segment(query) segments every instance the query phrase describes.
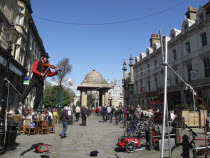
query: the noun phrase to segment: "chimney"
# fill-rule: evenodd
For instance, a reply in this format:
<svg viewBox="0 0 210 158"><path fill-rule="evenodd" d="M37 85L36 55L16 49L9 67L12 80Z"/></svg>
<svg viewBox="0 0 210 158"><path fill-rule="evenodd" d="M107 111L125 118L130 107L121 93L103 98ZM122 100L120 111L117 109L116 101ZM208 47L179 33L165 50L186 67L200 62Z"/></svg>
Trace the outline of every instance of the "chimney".
<svg viewBox="0 0 210 158"><path fill-rule="evenodd" d="M186 13L185 14L187 18L187 19L194 20L195 22L196 18L197 9L194 8L190 6L189 8L188 6L188 12Z"/></svg>
<svg viewBox="0 0 210 158"><path fill-rule="evenodd" d="M160 36L157 34L152 34L150 40L150 47L153 47L153 44L156 43L160 43Z"/></svg>

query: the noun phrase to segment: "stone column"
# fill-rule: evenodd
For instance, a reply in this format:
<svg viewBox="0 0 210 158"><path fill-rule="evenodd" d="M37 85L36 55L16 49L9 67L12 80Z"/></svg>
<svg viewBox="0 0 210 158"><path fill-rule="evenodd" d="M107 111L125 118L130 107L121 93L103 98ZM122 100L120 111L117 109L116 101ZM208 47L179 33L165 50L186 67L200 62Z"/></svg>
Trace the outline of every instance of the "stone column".
<svg viewBox="0 0 210 158"><path fill-rule="evenodd" d="M133 85L134 83L134 75L133 68L134 64L133 63L133 59L131 55L130 57L129 61L130 59L130 65L129 63L130 69L130 80L129 84Z"/></svg>
<svg viewBox="0 0 210 158"><path fill-rule="evenodd" d="M106 105L105 104L105 91L103 90L101 91L102 99L102 106Z"/></svg>
<svg viewBox="0 0 210 158"><path fill-rule="evenodd" d="M104 102L105 100L105 105L108 105L108 91L105 91L105 97Z"/></svg>
<svg viewBox="0 0 210 158"><path fill-rule="evenodd" d="M83 105L87 107L87 91L83 89L81 92L81 106L83 106Z"/></svg>

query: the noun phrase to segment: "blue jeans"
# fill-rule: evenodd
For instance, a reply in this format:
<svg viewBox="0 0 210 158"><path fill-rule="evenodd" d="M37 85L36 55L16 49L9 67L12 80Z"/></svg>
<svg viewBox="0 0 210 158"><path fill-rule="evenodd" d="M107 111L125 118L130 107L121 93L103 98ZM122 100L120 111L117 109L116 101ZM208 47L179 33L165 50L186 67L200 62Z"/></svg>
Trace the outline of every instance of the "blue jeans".
<svg viewBox="0 0 210 158"><path fill-rule="evenodd" d="M63 132L62 130L61 136L65 136L68 126L68 122L63 122Z"/></svg>

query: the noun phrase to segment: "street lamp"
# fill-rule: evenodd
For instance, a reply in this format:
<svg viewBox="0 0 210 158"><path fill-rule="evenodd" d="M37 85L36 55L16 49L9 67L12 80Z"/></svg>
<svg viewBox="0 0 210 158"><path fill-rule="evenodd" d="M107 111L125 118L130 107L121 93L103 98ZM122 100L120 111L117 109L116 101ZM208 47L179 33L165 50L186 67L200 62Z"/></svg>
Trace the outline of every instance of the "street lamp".
<svg viewBox="0 0 210 158"><path fill-rule="evenodd" d="M8 45L7 51L6 62L6 72L4 81L3 96L2 103L2 107L0 113L0 155L1 155L5 154L6 150L5 144L5 120L8 101L7 97L9 96L7 94L8 90L8 86L7 88L8 81L9 67L9 63L11 56L12 49L12 45L14 44L17 39L19 35L19 34L15 28L14 29L14 25L12 25L8 28L4 28L5 35L6 37L6 41Z"/></svg>

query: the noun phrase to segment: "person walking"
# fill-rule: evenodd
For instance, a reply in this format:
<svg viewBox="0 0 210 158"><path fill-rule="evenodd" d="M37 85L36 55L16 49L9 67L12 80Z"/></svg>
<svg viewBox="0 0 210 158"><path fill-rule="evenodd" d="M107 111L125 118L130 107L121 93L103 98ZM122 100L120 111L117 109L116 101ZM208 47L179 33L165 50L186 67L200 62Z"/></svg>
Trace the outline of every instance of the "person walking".
<svg viewBox="0 0 210 158"><path fill-rule="evenodd" d="M141 112L142 112L140 105L137 105L137 109L136 107L135 112L136 117L140 120L141 116Z"/></svg>
<svg viewBox="0 0 210 158"><path fill-rule="evenodd" d="M88 110L84 105L81 109L82 121L82 126L86 126L86 119L88 111Z"/></svg>
<svg viewBox="0 0 210 158"><path fill-rule="evenodd" d="M69 107L65 106L63 111L62 112L61 116L61 120L63 124L63 130L61 134L58 134L62 137L60 138L65 138L66 137L66 133L68 126L68 121L69 117L68 114L68 108Z"/></svg>
<svg viewBox="0 0 210 158"><path fill-rule="evenodd" d="M75 109L76 120L78 123L79 119L81 110L79 106L77 105Z"/></svg>

